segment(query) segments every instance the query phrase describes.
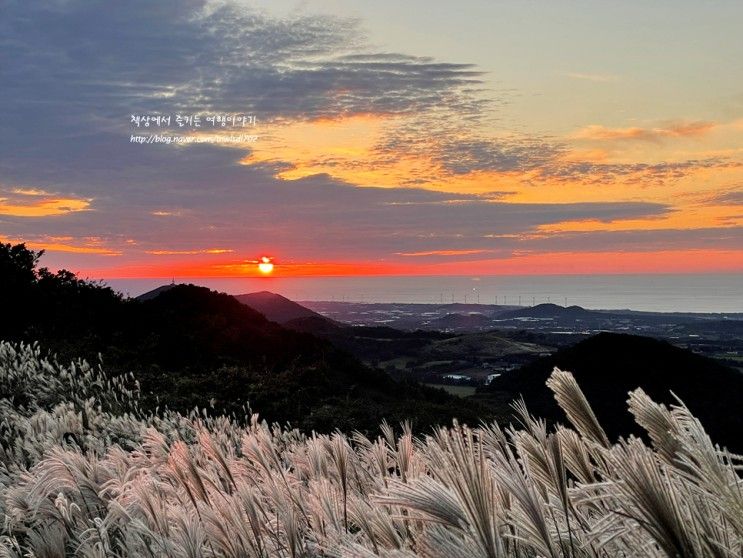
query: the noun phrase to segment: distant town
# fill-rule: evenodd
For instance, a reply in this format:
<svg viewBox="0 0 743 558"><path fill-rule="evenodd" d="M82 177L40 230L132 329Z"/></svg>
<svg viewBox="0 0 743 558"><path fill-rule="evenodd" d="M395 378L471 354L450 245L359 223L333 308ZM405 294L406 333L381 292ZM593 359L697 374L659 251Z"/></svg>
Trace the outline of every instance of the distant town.
<svg viewBox="0 0 743 558"><path fill-rule="evenodd" d="M326 333L360 357L384 369L395 377L411 377L429 384L446 386L449 391L460 394L471 393L477 386L486 385L500 375L590 336L607 331L640 335L664 339L675 345L718 360L743 370L743 313L662 313L625 310L588 310L575 305L567 307L549 303L527 306L453 303L447 304L366 303L330 301L300 301L301 305L333 321L354 326L354 340L348 339L349 333ZM392 334L393 330L401 330L404 334Z"/></svg>

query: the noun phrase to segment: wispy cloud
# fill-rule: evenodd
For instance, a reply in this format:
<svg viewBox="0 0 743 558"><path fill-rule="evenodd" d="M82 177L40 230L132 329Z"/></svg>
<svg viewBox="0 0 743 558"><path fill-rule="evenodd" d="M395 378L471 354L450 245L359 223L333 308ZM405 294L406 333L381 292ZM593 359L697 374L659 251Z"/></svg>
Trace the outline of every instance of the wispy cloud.
<svg viewBox="0 0 743 558"><path fill-rule="evenodd" d="M90 209L92 200L47 192L42 190L21 188L4 189L0 187L0 215L26 218L58 216Z"/></svg>
<svg viewBox="0 0 743 558"><path fill-rule="evenodd" d="M677 138L697 138L705 135L714 129L718 124L707 121L674 121L655 127L640 127L610 128L600 125L591 125L579 130L571 136L573 139L603 141L638 141L659 142L663 140Z"/></svg>
<svg viewBox="0 0 743 558"><path fill-rule="evenodd" d="M152 216L161 217L174 217L181 216L182 212L178 210L155 210L150 212Z"/></svg>
<svg viewBox="0 0 743 558"><path fill-rule="evenodd" d="M451 249L447 250L434 250L418 252L398 252L397 255L409 257L443 256L458 256L478 254L486 252L486 250L480 249L472 249L456 250Z"/></svg>
<svg viewBox="0 0 743 558"><path fill-rule="evenodd" d="M44 250L48 252L60 252L68 254L107 256L122 256L122 251L105 246L99 238L81 238L77 239L69 236L62 237L27 235L23 238L13 238L0 236L0 242L9 243L25 243L29 248L39 250Z"/></svg>
<svg viewBox="0 0 743 558"><path fill-rule="evenodd" d="M210 249L184 250L145 250L145 253L151 255L161 255L165 256L176 255L195 255L210 254L214 255L225 254L235 252L231 249L214 248Z"/></svg>
<svg viewBox="0 0 743 558"><path fill-rule="evenodd" d="M616 82L620 80L620 76L612 74L595 73L568 72L570 73L563 74L567 77L574 79L593 82L600 83L605 83Z"/></svg>
<svg viewBox="0 0 743 558"><path fill-rule="evenodd" d="M652 163L598 163L589 161L583 162L577 161L559 162L539 170L538 177L565 182L580 182L586 184L604 184L649 185L664 186L703 170L718 169L735 169L743 167L743 164L723 158L707 158L707 159Z"/></svg>
<svg viewBox="0 0 743 558"><path fill-rule="evenodd" d="M732 205L734 206L743 205L743 185L739 185L736 189L723 192L710 196L706 203L714 205L722 204L723 205Z"/></svg>

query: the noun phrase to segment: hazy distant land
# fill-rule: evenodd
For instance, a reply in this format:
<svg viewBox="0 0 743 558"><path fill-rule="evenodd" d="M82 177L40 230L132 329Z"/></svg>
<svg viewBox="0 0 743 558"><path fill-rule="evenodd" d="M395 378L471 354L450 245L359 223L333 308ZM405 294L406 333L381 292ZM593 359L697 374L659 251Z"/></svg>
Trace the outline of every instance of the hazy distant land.
<svg viewBox="0 0 743 558"><path fill-rule="evenodd" d="M473 303L529 306L544 303L581 306L590 309L626 309L661 312L743 312L743 275L722 274L571 275L485 276L411 276L282 278L278 277L252 278L198 278L176 277L175 282L200 284L222 292L237 294L267 290L281 294L293 300L399 303ZM136 296L169 282L172 278L128 279L109 278L106 282L123 293Z"/></svg>

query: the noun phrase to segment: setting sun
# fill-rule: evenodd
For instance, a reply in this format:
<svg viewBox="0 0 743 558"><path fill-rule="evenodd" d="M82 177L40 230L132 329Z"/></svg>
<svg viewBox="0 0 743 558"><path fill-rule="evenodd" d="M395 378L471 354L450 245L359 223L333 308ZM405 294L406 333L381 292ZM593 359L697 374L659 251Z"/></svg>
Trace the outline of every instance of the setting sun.
<svg viewBox="0 0 743 558"><path fill-rule="evenodd" d="M274 266L270 258L266 256L262 256L258 263L258 268L261 273L265 275L271 274L273 272Z"/></svg>

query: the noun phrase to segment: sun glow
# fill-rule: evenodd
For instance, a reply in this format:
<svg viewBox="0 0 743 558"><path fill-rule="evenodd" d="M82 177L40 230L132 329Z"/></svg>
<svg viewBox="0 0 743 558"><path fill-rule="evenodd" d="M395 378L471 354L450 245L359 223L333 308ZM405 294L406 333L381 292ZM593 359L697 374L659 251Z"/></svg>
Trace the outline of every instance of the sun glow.
<svg viewBox="0 0 743 558"><path fill-rule="evenodd" d="M266 256L262 256L259 260L258 264L258 268L261 273L265 275L268 275L272 273L274 268L274 265L270 258Z"/></svg>

